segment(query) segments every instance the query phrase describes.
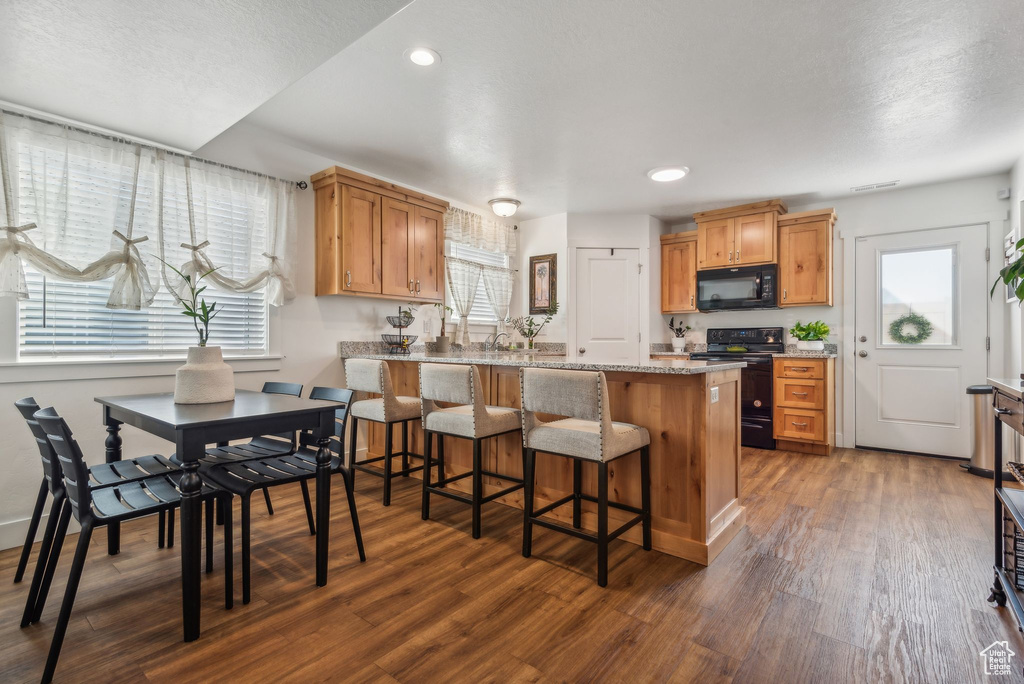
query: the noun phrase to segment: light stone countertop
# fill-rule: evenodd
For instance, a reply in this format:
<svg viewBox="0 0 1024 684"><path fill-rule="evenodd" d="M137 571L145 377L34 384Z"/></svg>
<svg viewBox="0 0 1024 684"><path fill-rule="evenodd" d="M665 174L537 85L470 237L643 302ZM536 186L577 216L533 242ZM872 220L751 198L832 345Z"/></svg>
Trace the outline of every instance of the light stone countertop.
<svg viewBox="0 0 1024 684"><path fill-rule="evenodd" d="M379 353L342 353L341 358L356 358L418 362L490 365L616 372L630 372L689 375L744 368L747 364L743 361L721 362L693 361L681 358L655 358L635 364L609 363L569 360L563 355L539 353L495 352L480 352L468 351L444 354L434 353L414 353L406 355Z"/></svg>
<svg viewBox="0 0 1024 684"><path fill-rule="evenodd" d="M1022 390L1022 382L1020 378L1015 379L1011 378L988 378L987 383L1002 392L1018 399L1024 398L1024 390Z"/></svg>

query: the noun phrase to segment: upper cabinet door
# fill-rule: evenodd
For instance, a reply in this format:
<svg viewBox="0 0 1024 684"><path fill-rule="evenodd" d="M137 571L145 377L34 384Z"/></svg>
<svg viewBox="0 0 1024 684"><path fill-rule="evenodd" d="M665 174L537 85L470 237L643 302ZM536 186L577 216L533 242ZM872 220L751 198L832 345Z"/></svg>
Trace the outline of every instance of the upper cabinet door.
<svg viewBox="0 0 1024 684"><path fill-rule="evenodd" d="M683 313L696 311L695 299L696 291L697 242L691 239L683 241L663 243L661 247L661 278L662 282L661 299L662 313Z"/></svg>
<svg viewBox="0 0 1024 684"><path fill-rule="evenodd" d="M771 263L775 261L776 245L776 215L773 211L737 217L734 219L734 252L733 259L736 264L752 264Z"/></svg>
<svg viewBox="0 0 1024 684"><path fill-rule="evenodd" d="M729 266L733 264L734 236L734 218L726 218L698 223L698 269L708 269Z"/></svg>
<svg viewBox="0 0 1024 684"><path fill-rule="evenodd" d="M413 206L404 202L384 197L382 212L382 294L415 296L415 278L412 256L412 246L414 238L414 217Z"/></svg>
<svg viewBox="0 0 1024 684"><path fill-rule="evenodd" d="M443 271L444 230L443 215L439 212L420 207L414 207L414 238L410 244L410 262L413 266L414 284L417 298L443 301L444 288Z"/></svg>
<svg viewBox="0 0 1024 684"><path fill-rule="evenodd" d="M779 265L778 272L781 289L779 304L784 307L815 304L832 305L830 232L831 228L827 220L781 226L779 230Z"/></svg>
<svg viewBox="0 0 1024 684"><path fill-rule="evenodd" d="M341 192L341 234L339 239L342 254L341 289L348 292L381 293L381 197L377 194L343 185Z"/></svg>

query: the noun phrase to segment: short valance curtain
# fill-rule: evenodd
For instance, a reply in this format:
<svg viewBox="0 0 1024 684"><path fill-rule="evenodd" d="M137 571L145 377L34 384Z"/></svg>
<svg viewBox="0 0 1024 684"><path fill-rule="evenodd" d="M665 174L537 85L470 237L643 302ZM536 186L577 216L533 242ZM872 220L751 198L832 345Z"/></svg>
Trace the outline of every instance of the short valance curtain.
<svg viewBox="0 0 1024 684"><path fill-rule="evenodd" d="M456 342L466 345L470 343L468 328L468 316L473 307L481 280L489 304L496 319L498 331L504 331L505 321L509 315L512 292L516 270L486 265L463 259L446 257L446 271L450 298L459 317L455 338ZM517 251L517 241L514 227L462 209L450 208L445 215L445 237L448 241L507 256L507 264L514 264Z"/></svg>
<svg viewBox="0 0 1024 684"><path fill-rule="evenodd" d="M177 297L184 283L163 261L190 275L208 273L213 288L247 293L267 286L267 300L276 306L294 297L289 265L295 230L293 183L225 167L132 142L112 138L0 110L0 174L3 190L0 200L0 296L29 297L23 270L26 264L55 279L77 283L114 278L107 308L138 310L151 304L161 283Z"/></svg>

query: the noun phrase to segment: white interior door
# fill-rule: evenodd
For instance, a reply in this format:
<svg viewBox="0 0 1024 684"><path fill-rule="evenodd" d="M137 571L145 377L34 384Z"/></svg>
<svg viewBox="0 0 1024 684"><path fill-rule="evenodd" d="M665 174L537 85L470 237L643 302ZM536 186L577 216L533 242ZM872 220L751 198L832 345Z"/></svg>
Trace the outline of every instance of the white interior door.
<svg viewBox="0 0 1024 684"><path fill-rule="evenodd" d="M581 248L576 250L575 271L576 342L578 357L590 360L614 362L639 362L640 336L639 318L640 298L639 249L634 249Z"/></svg>
<svg viewBox="0 0 1024 684"><path fill-rule="evenodd" d="M856 257L856 444L860 446L966 458L971 454L970 401L964 390L968 385L985 383L987 367L987 311L988 289L985 253L988 226L982 225L919 231L858 239ZM915 326L914 319L928 323ZM924 337L921 329L931 327Z"/></svg>

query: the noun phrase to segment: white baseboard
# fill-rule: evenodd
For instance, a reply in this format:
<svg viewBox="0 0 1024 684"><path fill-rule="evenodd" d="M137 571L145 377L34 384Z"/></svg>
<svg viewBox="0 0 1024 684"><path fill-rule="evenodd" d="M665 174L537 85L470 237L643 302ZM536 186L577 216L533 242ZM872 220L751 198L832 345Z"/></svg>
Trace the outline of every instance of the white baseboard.
<svg viewBox="0 0 1024 684"><path fill-rule="evenodd" d="M23 545L29 526L30 518L22 519L0 523L0 550L19 548ZM48 515L45 511L39 523L35 540L37 542L41 539L45 531L48 519ZM78 534L80 528L76 520L71 519L68 529L68 534ZM47 499L47 510L52 499ZM30 571L33 566L30 561Z"/></svg>

